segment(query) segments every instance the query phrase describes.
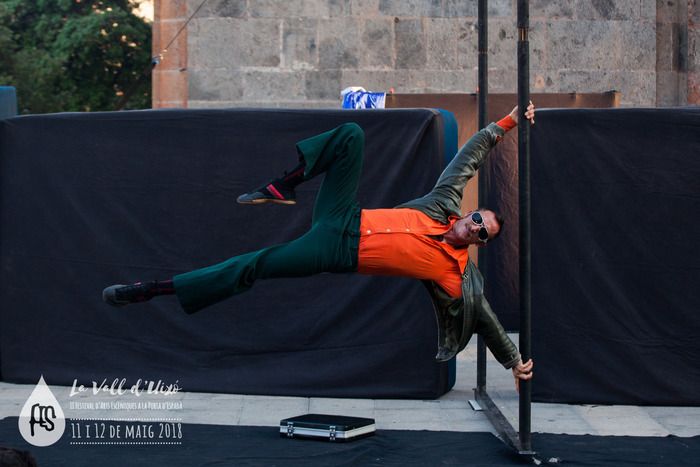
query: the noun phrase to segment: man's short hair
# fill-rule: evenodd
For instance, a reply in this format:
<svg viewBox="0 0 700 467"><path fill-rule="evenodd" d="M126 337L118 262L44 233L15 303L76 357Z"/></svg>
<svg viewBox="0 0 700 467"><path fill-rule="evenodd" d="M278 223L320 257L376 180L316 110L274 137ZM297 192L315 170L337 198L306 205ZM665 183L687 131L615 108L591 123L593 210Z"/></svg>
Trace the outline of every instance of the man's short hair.
<svg viewBox="0 0 700 467"><path fill-rule="evenodd" d="M500 235L503 230L505 222L505 218L495 211L489 208L481 207L480 207L476 210L481 211L489 211L494 213L495 219L499 226L498 232L488 241L492 241L496 239Z"/></svg>
<svg viewBox="0 0 700 467"><path fill-rule="evenodd" d="M496 238L500 235L503 230L505 222L505 218L501 215L498 213L494 212L495 218L499 225L499 229L492 239L492 240Z"/></svg>

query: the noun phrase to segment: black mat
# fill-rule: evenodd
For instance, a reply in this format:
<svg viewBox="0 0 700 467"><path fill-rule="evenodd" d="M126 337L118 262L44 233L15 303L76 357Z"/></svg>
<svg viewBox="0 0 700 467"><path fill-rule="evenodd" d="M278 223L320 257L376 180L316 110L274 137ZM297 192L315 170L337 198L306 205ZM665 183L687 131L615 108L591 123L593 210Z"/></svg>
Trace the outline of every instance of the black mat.
<svg viewBox="0 0 700 467"><path fill-rule="evenodd" d="M35 448L24 442L17 429L17 417L0 420L0 445L32 451L40 466L72 466L95 465L99 462L100 467L123 466L126 458L130 466L162 465L175 466L378 466L521 465L531 463L531 459L519 457L490 433L477 433L387 430L378 431L375 436L344 444L302 440L291 440L279 437L275 427L248 427L183 424L181 445L126 446L122 445L71 445L70 419L62 439L55 445L43 448ZM535 457L545 464L612 466L639 465L696 465L700 455L700 437L687 438L669 437L613 437L534 434L533 444L538 453Z"/></svg>

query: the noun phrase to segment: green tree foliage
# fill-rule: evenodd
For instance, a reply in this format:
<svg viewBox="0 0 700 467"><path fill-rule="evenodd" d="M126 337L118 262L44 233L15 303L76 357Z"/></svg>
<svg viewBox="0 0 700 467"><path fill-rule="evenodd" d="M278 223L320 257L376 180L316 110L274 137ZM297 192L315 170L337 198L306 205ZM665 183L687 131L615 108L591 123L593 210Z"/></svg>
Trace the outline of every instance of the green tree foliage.
<svg viewBox="0 0 700 467"><path fill-rule="evenodd" d="M49 112L115 110L125 93L130 94L126 108L151 108L151 85L150 74L144 75L149 66L151 55L151 29L149 24L132 13L132 8L139 2L135 0L0 0L0 85L11 85L17 88L19 109L23 113L44 113Z"/></svg>

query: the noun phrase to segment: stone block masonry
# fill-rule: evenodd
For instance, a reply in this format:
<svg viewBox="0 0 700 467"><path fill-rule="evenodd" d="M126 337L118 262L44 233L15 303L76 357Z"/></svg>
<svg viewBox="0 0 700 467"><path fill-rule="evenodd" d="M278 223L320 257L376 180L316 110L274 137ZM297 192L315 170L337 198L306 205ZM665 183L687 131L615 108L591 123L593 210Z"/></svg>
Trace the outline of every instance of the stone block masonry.
<svg viewBox="0 0 700 467"><path fill-rule="evenodd" d="M339 90L354 84L378 91L394 88L398 92L476 92L477 72L477 1L453 0L208 0L190 24L154 75L154 105L201 107L339 107ZM700 38L698 0L530 0L531 87L533 92L602 92L614 89L622 93L622 106L674 105L700 102L700 64L696 52ZM516 47L516 0L490 0L489 5L489 91L494 92L515 92L517 68ZM154 51L200 5L201 0L155 0L156 18L154 25Z"/></svg>
<svg viewBox="0 0 700 467"><path fill-rule="evenodd" d="M152 97L153 108L174 107L188 107L188 84L187 65L188 61L187 38L187 29L177 36L178 32L185 23L187 14L187 0L154 1L154 17L152 43L153 57L162 54L162 59L159 65L153 70L152 81L153 90ZM164 54L163 51L170 43L170 46ZM175 42L171 43L176 36Z"/></svg>

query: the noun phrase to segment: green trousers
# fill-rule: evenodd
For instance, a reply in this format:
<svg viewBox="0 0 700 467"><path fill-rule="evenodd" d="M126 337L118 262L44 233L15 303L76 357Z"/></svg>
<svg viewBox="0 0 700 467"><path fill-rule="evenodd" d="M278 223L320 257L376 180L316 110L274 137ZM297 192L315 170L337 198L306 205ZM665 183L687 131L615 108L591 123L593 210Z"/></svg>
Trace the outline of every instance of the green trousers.
<svg viewBox="0 0 700 467"><path fill-rule="evenodd" d="M323 272L353 272L357 270L360 217L360 209L355 198L362 166L364 143L364 133L357 124L347 123L329 131L297 143L297 151L306 163L304 178L308 180L320 174L326 173L315 202L311 227L304 235L290 242L233 257L221 263L178 275L173 278L176 294L184 310L188 313L193 313L236 294L246 291L259 279L309 276Z"/></svg>

